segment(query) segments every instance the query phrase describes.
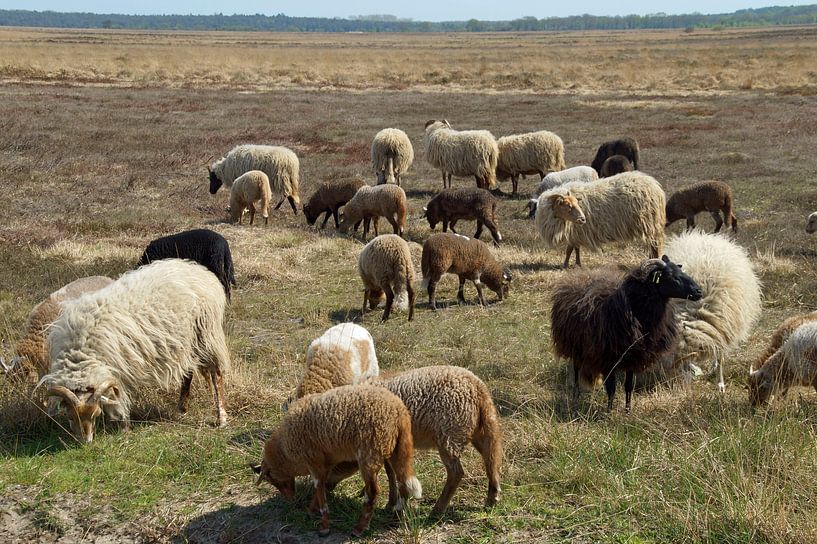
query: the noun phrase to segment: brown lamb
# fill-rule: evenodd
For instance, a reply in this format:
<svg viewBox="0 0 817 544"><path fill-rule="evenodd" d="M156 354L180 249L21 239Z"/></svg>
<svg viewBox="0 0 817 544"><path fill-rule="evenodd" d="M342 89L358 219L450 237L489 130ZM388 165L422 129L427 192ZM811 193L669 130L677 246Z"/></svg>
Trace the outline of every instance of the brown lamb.
<svg viewBox="0 0 817 544"><path fill-rule="evenodd" d="M633 166L629 159L623 155L614 155L607 158L604 162L601 167L600 177L603 178L610 177L617 174L625 172L633 171Z"/></svg>
<svg viewBox="0 0 817 544"><path fill-rule="evenodd" d="M321 213L325 213L320 229L324 229L331 214L338 229L339 225L339 209L347 203L354 196L358 189L366 184L362 178L354 178L329 181L320 184L318 188L309 198L303 207L303 211L309 225L315 224Z"/></svg>
<svg viewBox="0 0 817 544"><path fill-rule="evenodd" d="M731 187L724 182L716 181L705 181L691 185L676 192L667 200L666 209L666 227L678 220L686 218L687 228L692 229L695 225L695 215L703 211L709 211L716 223L715 232L719 232L723 224L724 220L731 225L733 232L737 232L737 220L733 212L733 193ZM723 214L723 220L720 215L721 210Z"/></svg>
<svg viewBox="0 0 817 544"><path fill-rule="evenodd" d="M363 221L363 239L365 240L368 234L370 225L373 221L375 236L379 235L378 222L380 217L384 217L392 226L395 234L402 236L406 225L407 207L406 195L403 189L396 185L388 184L384 185L370 186L366 185L358 189L354 196L345 206L342 220L338 228L339 232L346 233L353 224L355 231Z"/></svg>
<svg viewBox="0 0 817 544"><path fill-rule="evenodd" d="M487 190L474 187L453 189L445 189L432 199L424 210L424 215L427 219L431 229L435 229L437 223L442 222L442 232L447 232L449 224L452 232L456 234L455 227L458 220L476 220L476 231L473 238L480 239L484 225L490 231L495 244L499 244L503 238L499 232L496 215L497 199Z"/></svg>

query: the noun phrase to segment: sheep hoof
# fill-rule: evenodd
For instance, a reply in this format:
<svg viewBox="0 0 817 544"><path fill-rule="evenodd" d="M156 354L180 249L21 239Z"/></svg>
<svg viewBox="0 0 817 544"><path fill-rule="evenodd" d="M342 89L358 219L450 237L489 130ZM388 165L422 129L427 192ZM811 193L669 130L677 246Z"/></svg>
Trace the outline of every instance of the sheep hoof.
<svg viewBox="0 0 817 544"><path fill-rule="evenodd" d="M718 388L720 392L721 393L725 393L726 387L724 382L719 382L718 384Z"/></svg>
<svg viewBox="0 0 817 544"><path fill-rule="evenodd" d="M329 536L330 532L331 532L329 528L322 528L318 530L318 533L319 537L325 537Z"/></svg>

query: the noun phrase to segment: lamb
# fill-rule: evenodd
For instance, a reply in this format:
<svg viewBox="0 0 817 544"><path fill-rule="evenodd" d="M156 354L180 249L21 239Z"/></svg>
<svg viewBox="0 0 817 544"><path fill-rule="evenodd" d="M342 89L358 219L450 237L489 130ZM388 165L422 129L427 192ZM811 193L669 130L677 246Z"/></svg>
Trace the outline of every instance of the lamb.
<svg viewBox="0 0 817 544"><path fill-rule="evenodd" d="M761 357L761 366L756 370L750 367L749 376L749 402L754 407L764 404L774 395L785 396L792 385L811 386L817 388L817 312L787 319L775 332L771 345Z"/></svg>
<svg viewBox="0 0 817 544"><path fill-rule="evenodd" d="M447 120L430 120L425 125L425 137L426 159L433 166L441 170L443 178L443 188L451 187L451 175L460 177L475 176L477 187L491 190L496 188L496 170L499 151L494 136L487 130L454 131Z"/></svg>
<svg viewBox="0 0 817 544"><path fill-rule="evenodd" d="M264 219L264 225L268 224L270 193L269 178L265 173L259 170L252 170L240 176L233 182L230 195L230 212L232 221L241 224L245 209L249 209L251 226L253 224L256 211L253 203L260 200L261 212Z"/></svg>
<svg viewBox="0 0 817 544"><path fill-rule="evenodd" d="M688 366L690 362L710 360L716 363L719 369L719 389L724 392L723 362L728 354L748 339L750 333L761 313L761 286L747 251L724 236L691 231L669 239L665 251L669 258L676 262L682 262L686 273L695 278L703 293L703 297L697 301L685 300L672 302L679 333L679 342L672 358L676 372L682 365Z"/></svg>
<svg viewBox="0 0 817 544"><path fill-rule="evenodd" d="M451 231L456 233L454 228L458 220L476 220L477 227L473 238L480 238L484 225L489 229L495 244L499 244L503 238L498 230L496 212L497 200L488 190L477 188L470 187L455 189L443 189L438 195L431 199L424 209L424 216L428 220L430 228L434 230L438 222L442 222L442 232L447 232L450 223Z"/></svg>
<svg viewBox="0 0 817 544"><path fill-rule="evenodd" d="M449 272L459 276L459 286L457 298L460 303L465 303L464 294L465 279L472 280L477 290L479 302L486 307L482 286L483 282L498 295L500 302L508 293L512 276L509 269L503 268L495 258L486 244L482 241L451 233L435 233L424 242L421 261L423 277L422 288L427 290L429 297L429 305L432 310L436 310L435 295L436 286L444 273Z"/></svg>
<svg viewBox="0 0 817 544"><path fill-rule="evenodd" d="M554 349L557 356L570 359L573 365L574 399L578 403L580 388L589 389L602 377L608 398L607 408L611 410L616 387L615 371L625 371L625 409L629 412L634 384L634 373L648 369L674 347L678 332L669 298L700 300L702 296L701 287L665 255L660 259L649 259L621 278L610 270L577 271L564 277L555 287L552 295L551 332Z"/></svg>
<svg viewBox="0 0 817 544"><path fill-rule="evenodd" d="M334 218L335 228L339 228L339 209L353 198L358 189L366 185L365 181L359 177L322 183L303 206L303 212L309 225L314 225L321 213L325 213L320 229L324 228L331 214Z"/></svg>
<svg viewBox="0 0 817 544"><path fill-rule="evenodd" d="M91 276L78 279L64 286L51 294L32 309L28 317L25 336L17 344L15 350L17 354L8 365L1 357L0 364L10 377L40 378L48 373L49 365L47 337L50 326L59 316L65 303L88 293L96 291L112 283L113 279L103 276Z"/></svg>
<svg viewBox="0 0 817 544"><path fill-rule="evenodd" d="M807 217L806 233L811 234L817 231L817 212L813 212Z"/></svg>
<svg viewBox="0 0 817 544"><path fill-rule="evenodd" d="M613 155L605 159L601 167L600 176L602 178L610 177L617 174L630 171L633 171L633 166L629 159L623 155Z"/></svg>
<svg viewBox="0 0 817 544"><path fill-rule="evenodd" d="M502 137L497 140L497 144L499 152L497 161L496 176L499 181L504 181L511 178L513 195L517 193L519 175L526 175L539 174L542 180L548 172L565 170L563 140L557 135L548 131L539 131Z"/></svg>
<svg viewBox="0 0 817 544"><path fill-rule="evenodd" d="M630 137L625 137L620 139L608 141L600 145L593 161L591 165L602 178L601 168L605 160L609 157L616 155L621 155L627 158L632 164L634 170L638 170L639 154L639 146L636 140Z"/></svg>
<svg viewBox="0 0 817 544"><path fill-rule="evenodd" d="M375 236L378 236L378 222L380 217L385 217L393 227L394 233L402 236L405 228L407 209L407 201L405 193L401 187L394 185L379 185L377 186L364 186L359 189L344 208L343 218L338 228L342 233L346 233L350 226L354 225L356 230L360 222L364 222L363 240L368 236L370 222L373 218Z"/></svg>
<svg viewBox="0 0 817 544"><path fill-rule="evenodd" d="M546 191L567 183L574 182L590 182L599 179L597 172L592 168L588 166L578 166L547 174L533 192L532 197L528 202L529 218L534 218L538 203L538 199L541 194Z"/></svg>
<svg viewBox="0 0 817 544"><path fill-rule="evenodd" d="M279 146L257 145L246 144L237 146L224 157L215 162L208 168L210 184L209 190L211 194L215 194L223 183L228 189L238 177L251 170L261 170L268 176L271 194L281 195L281 199L276 206L276 210L280 207L284 200L288 200L293 212L297 215L297 206L300 202L299 193L299 159L289 148Z"/></svg>
<svg viewBox="0 0 817 544"><path fill-rule="evenodd" d="M732 189L726 183L718 181L704 181L686 187L676 192L667 200L666 209L667 226L680 219L686 218L687 228L692 229L695 225L695 215L703 211L709 211L716 223L715 232L719 232L725 220L730 223L733 232L737 232L737 220L733 212L733 205L734 199ZM720 215L721 210L723 214L723 220Z"/></svg>
<svg viewBox="0 0 817 544"><path fill-rule="evenodd" d="M569 183L544 192L539 198L535 219L537 231L547 247L554 248L567 247L563 268L568 268L571 253L575 249L577 266L581 266L580 249L584 247L596 251L605 243L638 239L648 245L650 257L655 258L660 254L664 242L665 208L666 203L664 191L655 179L641 172L629 172L589 183Z"/></svg>
<svg viewBox="0 0 817 544"><path fill-rule="evenodd" d="M128 428L132 399L139 389L167 389L182 386L178 406L181 413L186 411L192 373L197 370L210 379L213 386L218 426L226 425L223 378L231 365L223 328L226 298L217 278L204 267L188 260L164 259L126 273L109 286L64 304L63 312L53 324L48 338L51 369L38 383L47 385L47 397L57 397L48 407L52 414L60 407L68 409L72 433L79 441L92 442L95 419L103 413Z"/></svg>
<svg viewBox="0 0 817 544"><path fill-rule="evenodd" d="M235 273L230 248L226 239L216 232L205 229L194 229L156 239L150 242L137 263L137 267L145 265L158 260L172 258L192 260L206 267L217 277L223 288L227 301L231 299L231 285L236 286Z"/></svg>
<svg viewBox="0 0 817 544"><path fill-rule="evenodd" d="M387 128L378 132L373 139L371 151L372 166L376 174L378 184L393 183L400 185L400 176L407 171L413 162L414 156L413 148L410 140L404 131L394 128Z"/></svg>
<svg viewBox="0 0 817 544"><path fill-rule="evenodd" d="M399 490L393 506L398 510L402 509L402 500L410 497L420 499L422 488L413 471L413 445L411 416L402 401L392 393L380 387L348 385L330 390L322 394L307 396L292 405L264 445L262 463L253 469L259 474L257 483L266 480L274 486L287 498L294 497L296 476L310 475L315 483L315 492L310 507L311 512L317 510L321 516L319 535L329 535L329 512L326 498L327 486L332 468L339 463L356 462L364 482L364 501L362 513L352 532L355 537L360 536L368 527L379 490L377 476L384 463L391 472Z"/></svg>
<svg viewBox="0 0 817 544"><path fill-rule="evenodd" d="M410 250L406 241L396 234L384 234L375 238L364 247L359 256L358 263L358 271L364 284L364 298L362 314L366 313L367 302L374 310L385 292L386 304L382 319L384 323L389 317L396 296L398 309L403 311L408 310L408 321L413 319L415 300L415 292L413 287L415 272Z"/></svg>

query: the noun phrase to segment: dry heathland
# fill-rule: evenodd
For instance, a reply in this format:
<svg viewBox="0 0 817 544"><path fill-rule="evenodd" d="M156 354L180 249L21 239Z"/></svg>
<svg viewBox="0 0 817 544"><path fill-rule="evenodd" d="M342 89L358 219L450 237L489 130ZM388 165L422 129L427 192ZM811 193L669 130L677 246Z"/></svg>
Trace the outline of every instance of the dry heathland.
<svg viewBox="0 0 817 544"><path fill-rule="evenodd" d="M235 370L228 382L229 428L214 430L207 387L196 381L189 415L173 414L174 395L150 395L140 403L141 423L130 434L103 431L89 447L78 447L25 396L25 388L0 381L0 542L57 541L295 542L313 539L315 522L304 510L311 487L304 483L293 505L266 487L255 489L247 463L259 459L261 439L280 419L279 405L293 390L308 342L337 321L360 320L361 285L354 269L360 241L307 227L303 218L279 209L266 228L223 224L226 194L208 195L205 163L241 142L289 145L302 159L304 197L322 180L369 173L370 138L382 127L399 126L411 136L418 158L403 182L409 197L408 239L420 244L430 232L420 210L442 183L422 157L422 126L427 119L445 117L457 128L489 128L496 136L535 129L553 130L565 140L567 164L589 164L600 141L627 134L640 141L643 167L669 191L701 179L721 179L734 187L741 230L736 240L750 250L764 285L764 314L750 342L726 361L727 394L705 377L686 390L661 389L637 394L632 414L604 413L603 392L597 391L576 419L566 409L565 373L550 351L549 288L565 273L558 268L563 255L542 250L520 199L503 198L498 208L504 244L496 253L515 273L511 297L488 308L453 303L457 280L448 276L437 291L446 307L434 315L422 301L411 324L400 314L383 326L374 312L361 321L373 333L382 369L449 363L470 368L489 384L503 415L507 448L501 503L489 512L480 508L486 484L478 455L470 451L464 460L466 476L448 514L438 521L426 518L445 476L435 453L419 453L416 467L426 495L400 525L380 510L368 535L378 541L807 542L817 538L817 395L803 388L769 409L751 413L743 387L748 363L762 350L776 324L789 315L817 309L816 239L804 234L805 216L817 208L817 118L814 28L745 31L410 36L222 34L0 30L0 167L4 191L0 229L0 332L6 357L21 334L29 309L51 291L82 275L116 275L132 268L146 242L158 236L203 225L222 233L232 245L239 283L226 324ZM336 539L349 533L359 510L359 479L341 484L330 503ZM638 264L645 251L634 245L614 245L584 258L585 266Z"/></svg>

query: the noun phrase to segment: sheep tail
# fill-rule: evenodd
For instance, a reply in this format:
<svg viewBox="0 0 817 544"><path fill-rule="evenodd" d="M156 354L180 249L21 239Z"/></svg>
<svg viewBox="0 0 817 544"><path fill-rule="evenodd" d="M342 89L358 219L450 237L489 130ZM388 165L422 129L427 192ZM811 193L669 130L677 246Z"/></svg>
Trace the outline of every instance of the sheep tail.
<svg viewBox="0 0 817 544"><path fill-rule="evenodd" d="M234 267L232 259L231 254L227 253L226 255L224 268L227 275L228 282L234 286L237 286L237 284L235 276Z"/></svg>
<svg viewBox="0 0 817 544"><path fill-rule="evenodd" d="M727 197L725 201L722 209L724 217L724 221L730 224L733 232L737 232L737 220L733 212L732 199Z"/></svg>
<svg viewBox="0 0 817 544"><path fill-rule="evenodd" d="M410 497L419 500L422 496L422 485L416 477L414 472L413 461L414 449L410 417L402 417L398 424L398 434L395 447L388 461L393 471L400 490L399 495L401 499ZM399 498L395 509L401 509L402 505Z"/></svg>
<svg viewBox="0 0 817 544"><path fill-rule="evenodd" d="M387 173L386 182L389 183L396 183L395 178L393 162L393 157L389 156L387 159L386 168Z"/></svg>
<svg viewBox="0 0 817 544"><path fill-rule="evenodd" d="M500 470L503 459L502 431L496 409L487 387L482 383L479 406L479 420L471 441L482 456L489 484L486 505L489 507L494 505L500 493Z"/></svg>
<svg viewBox="0 0 817 544"><path fill-rule="evenodd" d="M496 189L498 185L496 175L495 169L490 169L490 167L487 171L486 181L487 183L486 189L492 190Z"/></svg>
<svg viewBox="0 0 817 544"><path fill-rule="evenodd" d="M428 256L427 252L424 251L422 255L421 265L421 269L423 277L421 284L421 289L427 290L429 285L431 273L431 265L429 261L430 257Z"/></svg>

